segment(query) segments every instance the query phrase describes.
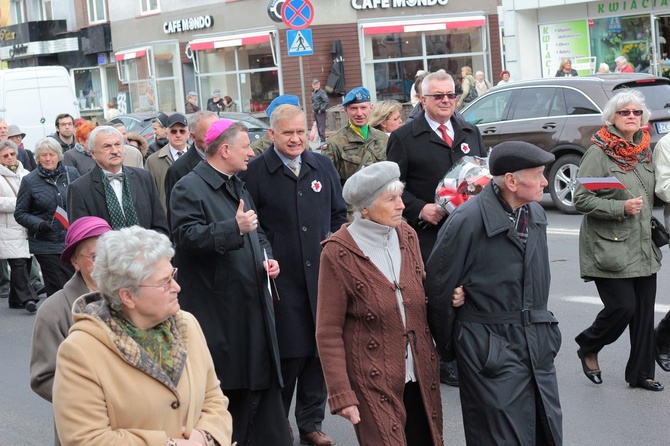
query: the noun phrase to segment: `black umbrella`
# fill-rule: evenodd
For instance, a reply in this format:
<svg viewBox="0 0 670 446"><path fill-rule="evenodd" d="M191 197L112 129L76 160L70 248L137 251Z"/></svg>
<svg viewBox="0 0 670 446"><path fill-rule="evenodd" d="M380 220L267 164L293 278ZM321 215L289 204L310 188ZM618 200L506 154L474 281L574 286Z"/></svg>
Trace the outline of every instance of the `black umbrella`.
<svg viewBox="0 0 670 446"><path fill-rule="evenodd" d="M334 60L325 87L326 92L330 94L342 96L346 93L345 86L345 81L342 48L341 42L339 39L334 41L331 50Z"/></svg>

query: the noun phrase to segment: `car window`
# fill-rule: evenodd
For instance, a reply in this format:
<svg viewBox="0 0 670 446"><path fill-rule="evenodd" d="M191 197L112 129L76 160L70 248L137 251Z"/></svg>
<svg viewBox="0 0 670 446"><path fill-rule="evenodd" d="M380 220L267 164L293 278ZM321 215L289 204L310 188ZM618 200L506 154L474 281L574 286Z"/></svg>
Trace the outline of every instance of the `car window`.
<svg viewBox="0 0 670 446"><path fill-rule="evenodd" d="M566 88L562 89L565 97L565 102L567 106L567 114L570 115L597 114L601 113L593 103L581 92L573 89Z"/></svg>
<svg viewBox="0 0 670 446"><path fill-rule="evenodd" d="M507 114L507 110L509 106L510 100L515 90L512 89L498 92L492 92L485 95L465 109L462 113L466 121L474 125L495 122L504 121Z"/></svg>
<svg viewBox="0 0 670 446"><path fill-rule="evenodd" d="M662 110L670 108L670 86L666 83L658 83L641 82L631 85L623 85L621 88L632 87L644 94L647 107L651 110ZM614 90L615 95L621 90Z"/></svg>
<svg viewBox="0 0 670 446"><path fill-rule="evenodd" d="M560 104L555 102L555 98L557 89L552 86L547 88L525 88L520 92L518 100L514 107L514 111L512 119L523 119L544 117L561 114Z"/></svg>

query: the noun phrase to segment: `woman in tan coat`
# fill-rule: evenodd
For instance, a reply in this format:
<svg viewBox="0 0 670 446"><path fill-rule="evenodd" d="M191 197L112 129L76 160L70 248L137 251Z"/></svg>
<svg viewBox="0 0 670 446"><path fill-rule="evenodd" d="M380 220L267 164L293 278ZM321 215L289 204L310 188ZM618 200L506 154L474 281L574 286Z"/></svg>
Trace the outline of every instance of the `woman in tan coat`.
<svg viewBox="0 0 670 446"><path fill-rule="evenodd" d="M228 400L222 393L203 334L196 320L191 314L180 311L177 296L180 288L176 281L176 271L170 263L174 251L167 237L157 232L135 226L103 234L98 241L93 273L99 292L84 295L75 302L73 310L74 325L59 350L53 392L53 402L57 428L63 446L132 446L137 445L176 446L227 446L231 444L232 420L227 408Z"/></svg>
<svg viewBox="0 0 670 446"><path fill-rule="evenodd" d="M344 227L324 242L319 279L319 303L317 309L317 343L329 394L330 411L348 419L354 426L359 444L372 446L385 445L404 446L443 445L442 422L438 357L428 328L426 314L426 299L423 287L424 270L416 234L402 219L403 204L402 199L403 184L399 181L399 166L392 162L379 162L365 168L350 177L343 189L344 199L358 210L352 223Z"/></svg>

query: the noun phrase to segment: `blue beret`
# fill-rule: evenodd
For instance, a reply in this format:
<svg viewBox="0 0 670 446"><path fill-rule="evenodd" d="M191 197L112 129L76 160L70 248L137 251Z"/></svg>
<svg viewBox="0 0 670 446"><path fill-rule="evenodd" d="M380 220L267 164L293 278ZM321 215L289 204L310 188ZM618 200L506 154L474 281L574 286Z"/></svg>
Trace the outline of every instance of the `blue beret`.
<svg viewBox="0 0 670 446"><path fill-rule="evenodd" d="M266 110L266 116L269 118L276 107L287 104L296 106L300 108L299 100L298 96L285 94L277 97L271 101Z"/></svg>
<svg viewBox="0 0 670 446"><path fill-rule="evenodd" d="M349 92L345 97L342 104L344 106L351 104L354 104L366 102L370 102L370 94L369 90L363 87L356 87Z"/></svg>

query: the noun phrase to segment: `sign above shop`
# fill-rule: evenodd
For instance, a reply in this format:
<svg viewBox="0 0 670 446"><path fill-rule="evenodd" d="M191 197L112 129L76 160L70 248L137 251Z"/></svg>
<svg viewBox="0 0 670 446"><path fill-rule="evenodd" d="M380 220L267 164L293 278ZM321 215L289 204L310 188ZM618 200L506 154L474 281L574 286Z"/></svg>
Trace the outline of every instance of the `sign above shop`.
<svg viewBox="0 0 670 446"><path fill-rule="evenodd" d="M267 12L272 21L279 23L282 23L282 19L281 12L284 4L284 0L269 0Z"/></svg>
<svg viewBox="0 0 670 446"><path fill-rule="evenodd" d="M297 30L306 29L311 23L314 18L314 8L309 0L287 0L282 7L282 20L290 29Z"/></svg>
<svg viewBox="0 0 670 446"><path fill-rule="evenodd" d="M352 8L357 10L372 9L378 9L401 8L412 7L435 6L446 6L450 0L351 0L351 4Z"/></svg>
<svg viewBox="0 0 670 446"><path fill-rule="evenodd" d="M214 22L213 17L211 16L197 16L199 17L194 17L164 22L163 29L164 33L169 34L193 31L212 27Z"/></svg>

